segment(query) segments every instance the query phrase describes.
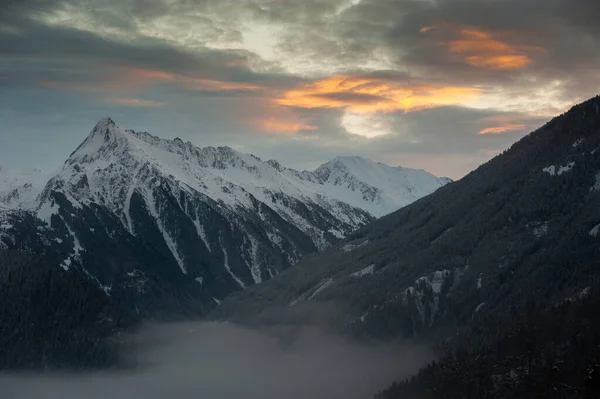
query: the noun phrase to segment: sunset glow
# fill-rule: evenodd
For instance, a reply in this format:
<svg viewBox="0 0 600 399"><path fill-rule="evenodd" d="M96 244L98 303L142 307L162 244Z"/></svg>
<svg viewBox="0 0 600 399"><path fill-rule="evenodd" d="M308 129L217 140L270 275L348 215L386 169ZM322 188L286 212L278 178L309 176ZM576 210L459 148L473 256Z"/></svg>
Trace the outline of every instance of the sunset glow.
<svg viewBox="0 0 600 399"><path fill-rule="evenodd" d="M444 25L439 29L439 33L443 35L452 35L458 37L455 39L441 42L441 44L447 47L450 53L462 58L466 63L474 67L480 68L501 70L522 69L529 67L535 61L531 58L530 53L544 53L543 49L538 47L515 45L503 40L491 33L472 27L456 28L451 25ZM432 31L433 27L423 27L419 32L424 33Z"/></svg>
<svg viewBox="0 0 600 399"><path fill-rule="evenodd" d="M486 128L480 131L479 134L483 135L490 134L499 134L514 131L524 130L527 126L523 124L512 124L508 125L495 127Z"/></svg>
<svg viewBox="0 0 600 399"><path fill-rule="evenodd" d="M259 124L264 131L274 133L289 133L303 131L313 131L318 129L318 127L306 123L289 121L281 120L272 117L265 120L259 121Z"/></svg>
<svg viewBox="0 0 600 399"><path fill-rule="evenodd" d="M278 104L291 107L306 108L347 108L356 113L391 112L400 110L406 112L415 111L440 106L458 104L476 99L480 93L480 89L472 87L445 86L405 84L390 80L345 76L334 76L290 90L284 93L283 97L276 100Z"/></svg>
<svg viewBox="0 0 600 399"><path fill-rule="evenodd" d="M215 80L197 79L190 79L188 80L184 80L184 83L188 83L194 89L198 90L213 91L217 92L222 91L259 91L263 89L260 86L242 83L232 82L227 82Z"/></svg>

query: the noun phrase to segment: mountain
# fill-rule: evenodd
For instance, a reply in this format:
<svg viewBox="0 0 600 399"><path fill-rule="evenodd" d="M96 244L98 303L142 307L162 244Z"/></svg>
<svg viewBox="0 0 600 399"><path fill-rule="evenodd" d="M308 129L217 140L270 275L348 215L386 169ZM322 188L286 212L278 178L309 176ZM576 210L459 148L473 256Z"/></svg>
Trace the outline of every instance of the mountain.
<svg viewBox="0 0 600 399"><path fill-rule="evenodd" d="M514 312L532 302L539 308L547 308L599 287L600 223L600 98L596 97L575 107L519 141L509 149L460 180L441 188L431 195L421 199L358 230L332 249L310 256L270 281L230 296L214 313L213 317L250 323L286 321L305 322L317 313L319 320L353 335L386 338L409 336L437 342L455 334L458 329L472 328L485 318L496 331L514 326ZM336 309L326 313L322 309Z"/></svg>
<svg viewBox="0 0 600 399"><path fill-rule="evenodd" d="M316 169L314 173L314 180L323 185L326 195L365 210L376 217L380 217L403 207L433 192L441 186L451 182L450 178L433 178L427 171L398 167L393 167L380 163L376 163L354 155L347 157L338 157Z"/></svg>
<svg viewBox="0 0 600 399"><path fill-rule="evenodd" d="M39 170L17 170L0 166L0 209L4 209L25 208L33 206L38 195L39 195L48 179L46 175Z"/></svg>
<svg viewBox="0 0 600 399"><path fill-rule="evenodd" d="M0 243L9 248L22 248L56 258L64 269L84 273L126 310L142 317L163 318L178 318L204 314L231 292L269 279L294 264L305 254L325 249L375 218L433 191L447 182L426 172L383 165L355 157L338 158L311 172L285 168L275 161L264 162L255 156L239 153L227 147L198 148L179 139L165 140L146 133L120 129L109 117L101 120L55 175L46 184L34 201L11 201L25 204L0 213Z"/></svg>
<svg viewBox="0 0 600 399"><path fill-rule="evenodd" d="M73 273L67 273L45 257L18 251L0 251L0 346L0 370L17 370L63 368L87 369L119 365L123 361L115 342L110 340L115 334L132 329L138 322L122 311L92 283Z"/></svg>

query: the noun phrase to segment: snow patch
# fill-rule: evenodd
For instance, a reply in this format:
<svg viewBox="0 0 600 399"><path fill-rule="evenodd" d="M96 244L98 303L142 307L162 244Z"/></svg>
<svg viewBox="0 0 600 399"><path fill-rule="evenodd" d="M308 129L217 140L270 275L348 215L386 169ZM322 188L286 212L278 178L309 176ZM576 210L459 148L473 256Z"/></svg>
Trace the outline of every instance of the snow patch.
<svg viewBox="0 0 600 399"><path fill-rule="evenodd" d="M206 232L203 225L200 222L198 217L197 215L195 219L193 219L193 223L199 236L205 245L208 251L212 253L212 250L207 238Z"/></svg>
<svg viewBox="0 0 600 399"><path fill-rule="evenodd" d="M345 252L349 252L353 250L357 249L367 244L368 244L369 240L365 240L359 244L354 244L350 243L345 245L340 249Z"/></svg>
<svg viewBox="0 0 600 399"><path fill-rule="evenodd" d="M427 276L420 277L409 287L400 293L400 298L403 304L407 306L410 300L416 307L419 314L420 318L423 323L428 322L430 326L434 321L439 309L439 304L442 285L447 278L451 276L451 271L447 270L441 270L433 273ZM430 309L430 318L426 321L426 309Z"/></svg>
<svg viewBox="0 0 600 399"><path fill-rule="evenodd" d="M533 228L533 234L536 238L540 238L546 235L548 231L549 223L546 221Z"/></svg>
<svg viewBox="0 0 600 399"><path fill-rule="evenodd" d="M71 255L67 258L61 263L61 267L66 271L68 271L74 260L79 260L81 252L83 249L76 235L67 223L63 220L64 223L69 233L73 240L73 244L72 251ZM84 272L89 275L85 269L84 268ZM99 284L101 287L103 285Z"/></svg>
<svg viewBox="0 0 600 399"><path fill-rule="evenodd" d="M308 299L309 300L313 299L314 297L324 290L331 286L334 282L333 278L328 278L323 280L322 280L318 287L316 289L313 293Z"/></svg>
<svg viewBox="0 0 600 399"><path fill-rule="evenodd" d="M250 250L251 258L250 262L248 262L250 266L250 270L254 283L258 284L262 282L261 265L258 254L259 243L252 235L248 235L248 239L250 244ZM244 238L244 242L246 242L245 237Z"/></svg>
<svg viewBox="0 0 600 399"><path fill-rule="evenodd" d="M332 228L328 230L329 233L333 235L337 238L340 239L342 239L346 236L342 232L337 229L333 228Z"/></svg>
<svg viewBox="0 0 600 399"><path fill-rule="evenodd" d="M44 201L39 207L37 211L37 217L43 221L48 225L50 225L52 216L58 215L59 211L59 206L52 201Z"/></svg>
<svg viewBox="0 0 600 399"><path fill-rule="evenodd" d="M583 299L589 295L591 290L591 287L587 287L575 295L568 298L563 302L565 303L572 303Z"/></svg>
<svg viewBox="0 0 600 399"><path fill-rule="evenodd" d="M351 277L355 277L360 278L368 275L372 275L373 274L375 269L375 265L374 264L370 264L370 265L350 275Z"/></svg>
<svg viewBox="0 0 600 399"><path fill-rule="evenodd" d="M599 192L600 190L600 172L598 172L595 176L595 180L594 184L590 189L590 191Z"/></svg>
<svg viewBox="0 0 600 399"><path fill-rule="evenodd" d="M544 171L543 172L547 173L552 176L561 175L568 172L572 170L572 169L575 165L575 162L570 162L570 163L558 167L558 169L555 165L551 165L542 169Z"/></svg>
<svg viewBox="0 0 600 399"><path fill-rule="evenodd" d="M219 239L224 259L224 266L227 271L238 284L243 288L245 288L245 286L244 282L237 277L233 272L229 264L229 259L227 251L222 240L222 238L220 235Z"/></svg>
<svg viewBox="0 0 600 399"><path fill-rule="evenodd" d="M359 319L360 321L364 323L365 322L367 315L368 317L369 312L366 312L360 316Z"/></svg>
<svg viewBox="0 0 600 399"><path fill-rule="evenodd" d="M332 285L334 282L333 278L327 278L322 280L314 287L308 290L298 297L290 302L289 305L291 307L296 305L300 302L313 299L317 295L324 290Z"/></svg>

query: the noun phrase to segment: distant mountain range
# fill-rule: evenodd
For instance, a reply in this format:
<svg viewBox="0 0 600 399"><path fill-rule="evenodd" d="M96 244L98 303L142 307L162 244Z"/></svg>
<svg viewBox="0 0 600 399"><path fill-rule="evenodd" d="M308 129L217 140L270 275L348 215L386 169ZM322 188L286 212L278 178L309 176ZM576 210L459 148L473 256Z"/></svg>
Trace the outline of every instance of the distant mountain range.
<svg viewBox="0 0 600 399"><path fill-rule="evenodd" d="M37 171L17 172L0 168L0 247L33 251L57 260L63 269L75 271L90 279L115 301L132 314L150 318L171 319L205 314L231 292L269 279L294 264L306 254L327 248L365 224L431 193L448 182L423 171L385 165L357 157L338 157L312 172L289 169L272 160L265 162L254 156L240 153L228 147L196 147L179 139L165 140L146 133L120 129L109 117L101 120L55 175L48 177Z"/></svg>

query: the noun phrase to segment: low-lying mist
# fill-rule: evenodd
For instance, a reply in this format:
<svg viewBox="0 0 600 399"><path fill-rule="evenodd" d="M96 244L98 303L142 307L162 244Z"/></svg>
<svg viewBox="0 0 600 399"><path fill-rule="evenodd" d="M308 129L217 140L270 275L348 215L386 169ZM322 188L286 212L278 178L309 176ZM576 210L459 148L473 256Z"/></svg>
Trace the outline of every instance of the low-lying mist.
<svg viewBox="0 0 600 399"><path fill-rule="evenodd" d="M368 398L394 381L412 374L433 358L428 348L413 345L357 343L315 328L305 328L286 334L261 331L224 323L184 323L149 327L134 336L138 352L136 359L138 366L130 370L84 373L0 374L0 390L2 398L87 399L105 398L114 399L239 399L358 399Z"/></svg>

